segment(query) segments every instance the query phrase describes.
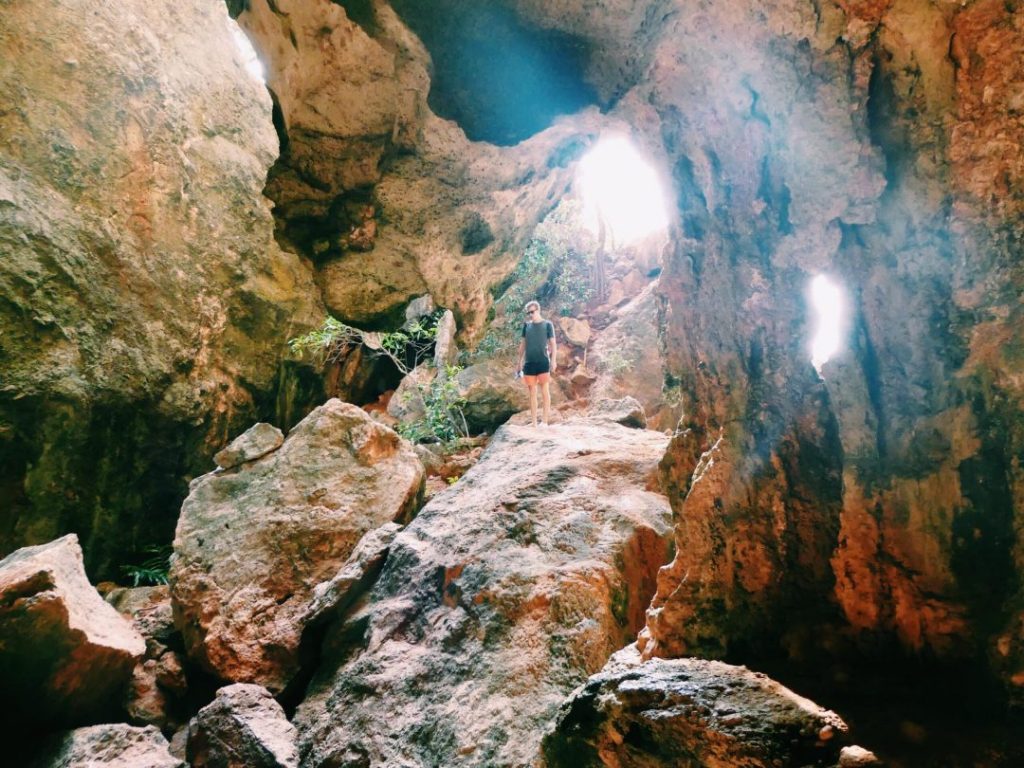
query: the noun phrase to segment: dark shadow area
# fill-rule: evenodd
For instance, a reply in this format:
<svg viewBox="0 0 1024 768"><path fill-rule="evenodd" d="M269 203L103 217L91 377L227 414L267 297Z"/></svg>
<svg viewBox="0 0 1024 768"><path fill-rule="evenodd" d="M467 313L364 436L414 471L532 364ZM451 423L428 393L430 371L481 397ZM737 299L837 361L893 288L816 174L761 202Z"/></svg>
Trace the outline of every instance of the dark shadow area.
<svg viewBox="0 0 1024 768"><path fill-rule="evenodd" d="M595 90L583 79L588 50L583 40L562 33L530 27L506 7L467 0L440 0L431 3L397 0L391 4L406 24L419 36L431 54L434 69L428 103L439 116L456 121L471 139L512 146L549 126L558 115L570 114L598 101Z"/></svg>
<svg viewBox="0 0 1024 768"><path fill-rule="evenodd" d="M796 692L839 714L850 727L850 741L871 750L891 768L1016 768L1024 764L1024 713L1008 711L1001 687L978 666L929 663L894 652L881 658L864 659L854 662L815 664L796 669L782 662L751 664Z"/></svg>

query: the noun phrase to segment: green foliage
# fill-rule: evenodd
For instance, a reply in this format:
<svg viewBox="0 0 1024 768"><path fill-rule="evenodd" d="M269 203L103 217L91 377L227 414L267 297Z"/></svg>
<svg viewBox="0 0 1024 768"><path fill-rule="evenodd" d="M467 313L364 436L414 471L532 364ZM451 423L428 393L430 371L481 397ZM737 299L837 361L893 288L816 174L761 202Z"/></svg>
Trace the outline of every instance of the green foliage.
<svg viewBox="0 0 1024 768"><path fill-rule="evenodd" d="M293 354L299 357L309 356L316 360L322 365L335 361L343 355L347 348L362 342L363 332L351 327L328 315L320 328L298 337L290 339L287 343Z"/></svg>
<svg viewBox="0 0 1024 768"><path fill-rule="evenodd" d="M362 345L374 354L382 354L390 358L402 373L406 374L429 357L436 339L439 321L444 310L438 310L431 315L421 318L394 332L382 333L367 332L346 324L331 316L327 317L320 328L288 341L288 345L293 354L302 357L311 357L322 365L337 361L353 346Z"/></svg>
<svg viewBox="0 0 1024 768"><path fill-rule="evenodd" d="M132 587L162 585L168 583L169 563L171 552L170 546L162 546L154 545L144 548L143 551L151 556L138 565L126 565L121 567L122 573L130 579Z"/></svg>
<svg viewBox="0 0 1024 768"><path fill-rule="evenodd" d="M419 385L418 390L424 404L425 415L423 419L407 424L400 424L397 431L412 442L421 442L432 440L449 443L463 437L468 437L468 428L463 410L466 404L466 399L459 394L456 378L463 368L449 365L427 385Z"/></svg>

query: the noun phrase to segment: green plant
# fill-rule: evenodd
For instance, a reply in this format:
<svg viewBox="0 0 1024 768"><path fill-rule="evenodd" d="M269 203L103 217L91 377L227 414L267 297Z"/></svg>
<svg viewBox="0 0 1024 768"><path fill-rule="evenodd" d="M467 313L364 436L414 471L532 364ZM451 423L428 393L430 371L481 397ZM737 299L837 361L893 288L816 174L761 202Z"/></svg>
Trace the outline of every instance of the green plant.
<svg viewBox="0 0 1024 768"><path fill-rule="evenodd" d="M151 545L142 550L151 556L138 565L129 565L121 566L122 573L130 579L133 587L168 584L169 560L172 551L170 546Z"/></svg>
<svg viewBox="0 0 1024 768"><path fill-rule="evenodd" d="M466 402L459 392L456 378L461 371L462 367L449 365L428 384L417 384L417 391L424 405L424 418L412 422L400 424L397 429L401 435L412 442L437 441L448 444L468 435L468 427L463 410Z"/></svg>
<svg viewBox="0 0 1024 768"><path fill-rule="evenodd" d="M321 327L301 336L289 340L288 345L293 354L300 356L310 356L323 365L340 360L351 347L362 345L372 353L388 357L403 374L407 374L414 368L429 357L436 339L439 319L444 311L439 310L432 314L419 319L396 331L382 333L365 331L346 324L329 315Z"/></svg>

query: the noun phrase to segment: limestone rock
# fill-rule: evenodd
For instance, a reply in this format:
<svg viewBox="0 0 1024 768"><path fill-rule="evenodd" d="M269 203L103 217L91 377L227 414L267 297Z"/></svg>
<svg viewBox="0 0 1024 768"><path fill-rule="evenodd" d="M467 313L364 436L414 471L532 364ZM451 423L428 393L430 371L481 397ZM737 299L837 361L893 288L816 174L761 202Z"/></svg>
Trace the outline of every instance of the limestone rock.
<svg viewBox="0 0 1024 768"><path fill-rule="evenodd" d="M846 724L831 711L825 710L760 673L719 662L697 659L652 660L641 664L635 647L617 653L604 671L590 678L563 707L556 729L544 739L544 752L549 768L598 768L602 766L642 766L646 768L694 765L722 768L740 765L751 768L774 768L781 765L835 765L840 753L838 734L846 732Z"/></svg>
<svg viewBox="0 0 1024 768"><path fill-rule="evenodd" d="M403 527L397 523L389 523L365 534L341 569L331 579L316 586L305 623L309 625L327 620L347 607L359 593L369 586L382 567L394 538Z"/></svg>
<svg viewBox="0 0 1024 768"><path fill-rule="evenodd" d="M435 311L436 307L432 297L428 294L416 298L409 302L405 309L405 325L408 326L414 322L430 315Z"/></svg>
<svg viewBox="0 0 1024 768"><path fill-rule="evenodd" d="M309 266L276 245L270 204L260 193L278 148L268 90L244 70L224 4L187 0L164 9L143 0L111 4L99 0L58 0L5 5L0 33L0 219L0 328L3 392L0 396L0 486L11 490L0 535L0 554L78 531L90 576L110 579L139 546L169 540L186 486L182 478L202 470L224 435L259 419L276 386L287 339L319 324L322 312Z"/></svg>
<svg viewBox="0 0 1024 768"><path fill-rule="evenodd" d="M838 768L880 768L884 765L873 753L859 746L854 745L841 748L838 766Z"/></svg>
<svg viewBox="0 0 1024 768"><path fill-rule="evenodd" d="M465 368L456 378L460 396L466 399L464 411L471 434L483 431L491 431L505 422L511 415L529 408L529 396L528 389L521 379L516 379L514 375L514 361L506 358L495 358ZM550 385L551 403L556 406L565 400L556 380L552 379ZM538 391L538 410L541 406L540 394Z"/></svg>
<svg viewBox="0 0 1024 768"><path fill-rule="evenodd" d="M126 699L127 714L133 723L155 725L163 730L172 728L179 723L188 686L181 654L181 639L174 626L169 590L166 585L153 587L117 588L105 596L106 601L127 618L145 639L146 649L144 657L134 668Z"/></svg>
<svg viewBox="0 0 1024 768"><path fill-rule="evenodd" d="M299 642L314 586L335 576L365 532L395 520L405 520L414 512L423 483L423 468L410 445L357 407L334 399L313 411L291 431L280 449L237 470L213 473L197 480L184 504L175 539L170 581L176 623L182 632L189 654L221 679L261 683L273 691L282 691L297 669Z"/></svg>
<svg viewBox="0 0 1024 768"><path fill-rule="evenodd" d="M185 763L171 755L167 741L157 728L152 726L136 727L123 724L106 724L81 728L56 736L46 745L41 756L31 764L31 768L144 768L187 768Z"/></svg>
<svg viewBox="0 0 1024 768"><path fill-rule="evenodd" d="M306 765L532 765L538 757L541 733L551 724L566 695L602 666L642 623L657 569L666 557L670 520L665 498L656 490L655 472L668 439L659 433L576 418L545 431L507 424L495 434L478 463L454 485L435 496L392 543L385 566L364 606L327 636L320 668L294 718L300 733L300 751Z"/></svg>
<svg viewBox="0 0 1024 768"><path fill-rule="evenodd" d="M586 348L591 336L591 331L589 323L584 319L578 319L570 317L563 317L558 320L559 326L569 343L575 347Z"/></svg>
<svg viewBox="0 0 1024 768"><path fill-rule="evenodd" d="M146 649L143 637L98 594L86 577L77 536L70 534L47 544L20 549L0 561L0 680L0 703L7 714L7 728L22 722L57 723L83 723L116 713L131 671Z"/></svg>
<svg viewBox="0 0 1024 768"><path fill-rule="evenodd" d="M588 416L594 420L605 420L628 427L643 429L647 429L647 418L641 405L634 397L625 397L617 400L600 400L590 405L587 410Z"/></svg>
<svg viewBox="0 0 1024 768"><path fill-rule="evenodd" d="M277 428L269 424L260 422L254 425L247 430L214 456L216 463L223 469L230 469L241 464L261 457L280 447L283 443L284 439L283 433Z"/></svg>
<svg viewBox="0 0 1024 768"><path fill-rule="evenodd" d="M189 764L195 768L299 768L295 727L288 721L282 708L265 688L250 684L234 684L218 690L214 701L200 710L190 723L187 750Z"/></svg>
<svg viewBox="0 0 1024 768"><path fill-rule="evenodd" d="M388 414L403 424L410 424L424 419L426 415L426 406L423 399L422 390L430 385L437 373L436 369L429 365L421 364L403 378L388 403L387 410Z"/></svg>
<svg viewBox="0 0 1024 768"><path fill-rule="evenodd" d="M455 341L456 329L455 319L451 310L445 310L438 322L437 327L434 358L433 357L434 366L439 370L444 370L446 366L454 364L458 354L458 348Z"/></svg>

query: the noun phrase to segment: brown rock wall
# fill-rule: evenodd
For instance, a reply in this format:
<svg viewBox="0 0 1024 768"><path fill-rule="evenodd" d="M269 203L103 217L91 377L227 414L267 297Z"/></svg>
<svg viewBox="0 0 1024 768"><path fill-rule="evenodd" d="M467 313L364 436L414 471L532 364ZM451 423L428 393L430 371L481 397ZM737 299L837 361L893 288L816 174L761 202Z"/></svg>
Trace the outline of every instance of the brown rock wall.
<svg viewBox="0 0 1024 768"><path fill-rule="evenodd" d="M185 2L164 9L140 1L113 5L87 0L7 3L0 29L0 243L0 351L3 361L0 410L0 483L5 501L0 518L0 552L76 529L81 535L90 570L113 578L133 547L169 536L188 474L235 428L269 407L287 337L318 322L321 313L309 267L275 245L268 202L259 194L277 150L268 96L243 68L230 34L226 11L215 3Z"/></svg>
<svg viewBox="0 0 1024 768"><path fill-rule="evenodd" d="M1017 352L1020 345L1015 251L1022 235L1019 169L1022 141L1014 85L1024 38L1016 4L976 3L965 7L900 0L892 3L725 5L680 9L666 29L646 83L637 89L658 111L678 209L676 244L661 280L667 366L682 382L684 421L663 465L677 515L677 562L663 571L649 624L648 654L724 653L789 635L780 610L795 594L822 610L801 620L854 628L857 635L896 637L910 651L951 659L994 651L1005 670L1020 662L1015 571L1020 565L1018 448L1021 444ZM810 311L803 293L810 277L821 270L841 280L850 312L844 332L846 347L817 379L809 364ZM632 93L618 109L631 110Z"/></svg>

